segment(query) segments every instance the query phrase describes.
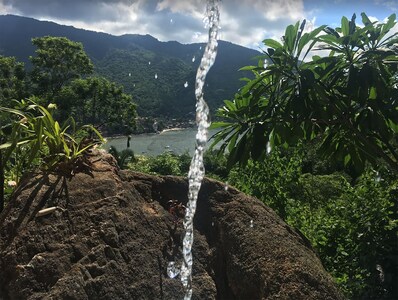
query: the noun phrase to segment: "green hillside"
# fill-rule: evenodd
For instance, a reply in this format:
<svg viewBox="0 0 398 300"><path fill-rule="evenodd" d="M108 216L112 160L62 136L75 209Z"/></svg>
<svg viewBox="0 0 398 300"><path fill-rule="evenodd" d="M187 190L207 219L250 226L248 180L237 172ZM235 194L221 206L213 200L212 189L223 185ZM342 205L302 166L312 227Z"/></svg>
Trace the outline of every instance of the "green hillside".
<svg viewBox="0 0 398 300"><path fill-rule="evenodd" d="M35 49L31 43L31 38L49 35L54 36L63 36L83 44L85 50L94 63L96 73L123 85L126 92L131 94L138 107L138 115L169 118L192 119L195 110L194 85L196 70L203 52L204 44L181 44L177 42L161 42L149 35L129 35L117 36L84 30L29 18L7 15L0 17L0 55L14 56L20 61L25 62L27 67L30 68L29 56L34 54ZM209 104L212 112L222 105L224 99L232 98L242 84L238 79L246 75L237 70L243 66L253 64L253 59L260 52L239 46L228 42L220 41L218 54L216 62L209 74L205 91L205 97Z"/></svg>

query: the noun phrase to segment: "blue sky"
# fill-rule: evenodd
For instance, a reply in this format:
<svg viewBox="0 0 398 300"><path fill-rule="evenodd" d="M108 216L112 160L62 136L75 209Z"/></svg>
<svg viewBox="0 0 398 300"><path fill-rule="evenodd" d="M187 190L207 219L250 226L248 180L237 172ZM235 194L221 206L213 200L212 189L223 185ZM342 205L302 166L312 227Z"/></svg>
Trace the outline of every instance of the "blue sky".
<svg viewBox="0 0 398 300"><path fill-rule="evenodd" d="M310 16L316 17L316 21L317 25L321 25L326 24L330 26L339 26L341 18L344 15L349 18L355 13L356 13L358 20L361 20L360 13L364 12L369 16L371 16L379 20L381 20L398 11L398 1L378 0L334 0L326 1L306 0L304 3L304 10Z"/></svg>
<svg viewBox="0 0 398 300"><path fill-rule="evenodd" d="M207 39L207 31L204 27L203 20L206 4L206 0L0 0L0 14L14 14L52 21L90 30L100 31L118 35L127 33L150 34L162 41L176 40L182 43L202 42ZM224 0L220 2L221 23L220 38L234 43L253 48L261 48L261 41L267 38L279 39L288 25L303 19L308 19L308 29L325 24L334 27L338 26L343 15L351 18L353 13L357 13L357 23L361 21L360 13L365 12L372 19L381 21L393 13L398 11L398 0L252 0Z"/></svg>

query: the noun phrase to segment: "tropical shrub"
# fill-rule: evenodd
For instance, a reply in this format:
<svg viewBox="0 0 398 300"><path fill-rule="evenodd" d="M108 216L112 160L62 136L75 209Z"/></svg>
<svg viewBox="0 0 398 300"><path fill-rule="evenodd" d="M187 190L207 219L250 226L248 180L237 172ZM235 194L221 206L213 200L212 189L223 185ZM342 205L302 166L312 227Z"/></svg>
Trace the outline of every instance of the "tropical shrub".
<svg viewBox="0 0 398 300"><path fill-rule="evenodd" d="M135 158L133 150L129 149L125 149L121 151L119 151L113 146L111 146L108 152L115 158L117 163L121 170L122 169L126 169L128 166L129 162L134 162L135 160Z"/></svg>
<svg viewBox="0 0 398 300"><path fill-rule="evenodd" d="M215 179L222 181L226 181L229 173L229 171L227 168L227 160L225 155L217 153L217 151L206 150L204 154L204 163L206 176Z"/></svg>
<svg viewBox="0 0 398 300"><path fill-rule="evenodd" d="M50 104L48 109L38 104L32 99L31 100L18 102L16 108L0 107L1 116L8 115L11 122L6 128L2 127L2 132L6 132L9 134L3 136L0 145L0 150L1 184L0 189L4 192L4 173L7 168L16 174L16 180L24 172L37 165L49 171L57 170L67 176L72 176L81 161L81 159L86 150L103 140L101 135L94 127L87 125L77 129L74 121L71 117L65 124L61 125L52 117L52 111L56 108ZM86 138L88 132L94 133L98 140L86 139ZM4 194L2 194L1 204L0 211L3 207L4 203Z"/></svg>
<svg viewBox="0 0 398 300"><path fill-rule="evenodd" d="M396 184L379 178L373 171L368 170L353 187L343 174L320 175L303 174L300 178L300 183L303 187L301 198L291 202L290 209L287 220L291 225L299 229L306 236L317 251L325 267L335 278L337 282L349 299L393 299L398 295L395 283L398 277L398 255L396 248L398 224L396 211L397 199L390 194L396 188Z"/></svg>
<svg viewBox="0 0 398 300"><path fill-rule="evenodd" d="M398 129L398 60L397 33L391 33L391 29L395 26L395 14L391 15L385 23L371 22L365 13L361 13L363 26L357 26L355 14L349 21L346 17L342 17L341 26L334 29L326 26L321 26L310 32L305 32L305 21L287 27L282 42L270 39L263 40L267 49L257 65L242 68L253 72L255 79L245 79L247 83L232 101L227 100L217 114L226 120L213 125L222 129L216 136L214 143L221 143L221 151L229 150L229 165L239 162L243 164L251 158L255 160L263 160L266 155L266 148L281 145L295 145L298 141L322 138L320 153L355 169L359 175L368 162L377 167L378 159L382 159L393 169L398 170L398 154L395 146ZM328 56L318 56L316 50L324 50L329 52Z"/></svg>
<svg viewBox="0 0 398 300"><path fill-rule="evenodd" d="M188 172L189 168L190 160L191 159L188 153L178 155L170 152L166 152L162 154L154 157L137 156L137 160L129 165L132 170L152 174L167 175L186 176Z"/></svg>
<svg viewBox="0 0 398 300"><path fill-rule="evenodd" d="M398 205L397 189L398 177L385 168L377 172L367 169L364 175L354 181L347 173L330 169L330 174L320 174L302 173L304 163L318 166L318 162L309 162L307 157L301 156L308 153L307 147L312 147L312 145L293 151L286 151L276 147L262 162L249 160L246 166L242 167L237 166L232 169L228 178L228 182L242 191L258 198L275 210L286 222L300 231L306 236L319 255L324 266L333 276L348 299L395 299L398 293L395 283L398 277L398 254L396 250L398 227L397 209ZM323 162L318 155L312 158Z"/></svg>
<svg viewBox="0 0 398 300"><path fill-rule="evenodd" d="M298 194L299 187L299 177L301 173L301 160L297 153L290 156L286 155L282 155L279 149L274 150L261 162L249 160L245 167L236 167L232 169L228 177L228 183L236 187L243 192L256 197L274 209L278 213L281 218L286 219L288 215L289 207L289 202L293 201L292 197Z"/></svg>

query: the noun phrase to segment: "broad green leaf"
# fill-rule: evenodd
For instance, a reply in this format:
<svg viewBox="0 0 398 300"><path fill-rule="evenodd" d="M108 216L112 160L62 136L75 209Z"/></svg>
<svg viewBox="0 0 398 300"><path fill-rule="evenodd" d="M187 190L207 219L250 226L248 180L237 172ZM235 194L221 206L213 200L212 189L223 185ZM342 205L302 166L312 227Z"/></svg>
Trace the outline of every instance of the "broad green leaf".
<svg viewBox="0 0 398 300"><path fill-rule="evenodd" d="M339 38L340 36L337 31L330 27L325 27L323 30L328 34L334 36L335 38Z"/></svg>
<svg viewBox="0 0 398 300"><path fill-rule="evenodd" d="M297 21L296 26L290 25L286 28L284 39L284 43L286 47L287 52L290 54L292 54L296 37L297 31L296 27L298 27L299 21L298 23Z"/></svg>
<svg viewBox="0 0 398 300"><path fill-rule="evenodd" d="M349 34L349 22L348 20L344 15L341 20L341 28L343 36L348 36Z"/></svg>
<svg viewBox="0 0 398 300"><path fill-rule="evenodd" d="M305 28L306 20L304 19L301 24L299 29L296 35L294 47L295 48L297 53L296 52L296 56L299 56L299 54L301 51L302 50L298 49L297 48L298 45Z"/></svg>
<svg viewBox="0 0 398 300"><path fill-rule="evenodd" d="M396 15L395 13L393 14L388 17L388 22L383 25L382 34L384 34L386 33L394 27L396 23L395 21L396 19Z"/></svg>
<svg viewBox="0 0 398 300"><path fill-rule="evenodd" d="M282 48L282 46L278 41L271 39L267 39L263 40L263 43L267 46L273 48L273 49Z"/></svg>
<svg viewBox="0 0 398 300"><path fill-rule="evenodd" d="M356 14L354 13L352 17L350 22L349 23L349 34L352 35L354 34L356 27L355 21L356 19Z"/></svg>
<svg viewBox="0 0 398 300"><path fill-rule="evenodd" d="M373 24L372 23L368 17L364 12L361 13L362 19L362 21L365 26L369 25Z"/></svg>
<svg viewBox="0 0 398 300"><path fill-rule="evenodd" d="M230 139L228 143L228 151L231 152L233 151L233 149L236 145L237 140L239 136L239 134L240 133L236 132L230 137Z"/></svg>
<svg viewBox="0 0 398 300"><path fill-rule="evenodd" d="M308 43L308 42L312 41L312 42L308 48L303 58L304 60L307 55L312 49L316 42L315 38L316 38L319 33L326 27L324 25L315 29L309 33L305 33L301 38L298 44L298 50L297 48L298 53L298 57L299 56L302 50Z"/></svg>

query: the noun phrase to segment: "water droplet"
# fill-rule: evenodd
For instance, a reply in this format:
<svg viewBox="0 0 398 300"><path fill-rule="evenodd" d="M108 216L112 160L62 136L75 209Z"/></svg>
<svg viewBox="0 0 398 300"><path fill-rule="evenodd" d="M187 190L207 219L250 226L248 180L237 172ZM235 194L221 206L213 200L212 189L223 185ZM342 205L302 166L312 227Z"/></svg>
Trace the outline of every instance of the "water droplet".
<svg viewBox="0 0 398 300"><path fill-rule="evenodd" d="M195 62L196 59L195 56L193 56L192 61L193 62Z"/></svg>
<svg viewBox="0 0 398 300"><path fill-rule="evenodd" d="M199 49L200 51L202 48L202 46L200 46Z"/></svg>
<svg viewBox="0 0 398 300"><path fill-rule="evenodd" d="M187 88L188 86L188 82L187 81L184 83L184 87Z"/></svg>
<svg viewBox="0 0 398 300"><path fill-rule="evenodd" d="M174 278L178 276L180 272L180 268L178 267L174 261L170 261L168 264L167 269L167 274L169 278Z"/></svg>
<svg viewBox="0 0 398 300"><path fill-rule="evenodd" d="M149 60L148 65L151 65L151 62Z"/></svg>
<svg viewBox="0 0 398 300"><path fill-rule="evenodd" d="M131 77L131 73L129 73L128 76Z"/></svg>
<svg viewBox="0 0 398 300"><path fill-rule="evenodd" d="M155 77L156 80L158 77L157 72L154 77Z"/></svg>
<svg viewBox="0 0 398 300"><path fill-rule="evenodd" d="M171 17L170 22L171 23L173 23L173 19Z"/></svg>
<svg viewBox="0 0 398 300"><path fill-rule="evenodd" d="M137 86L135 85L137 84L133 84L133 87Z"/></svg>
<svg viewBox="0 0 398 300"><path fill-rule="evenodd" d="M225 182L225 185L224 190L227 191L228 191L229 188L228 183L229 182Z"/></svg>
<svg viewBox="0 0 398 300"><path fill-rule="evenodd" d="M214 227L214 222L211 223L212 227Z"/></svg>
<svg viewBox="0 0 398 300"><path fill-rule="evenodd" d="M254 224L253 225L253 220L251 220L250 223L250 227L253 228Z"/></svg>

